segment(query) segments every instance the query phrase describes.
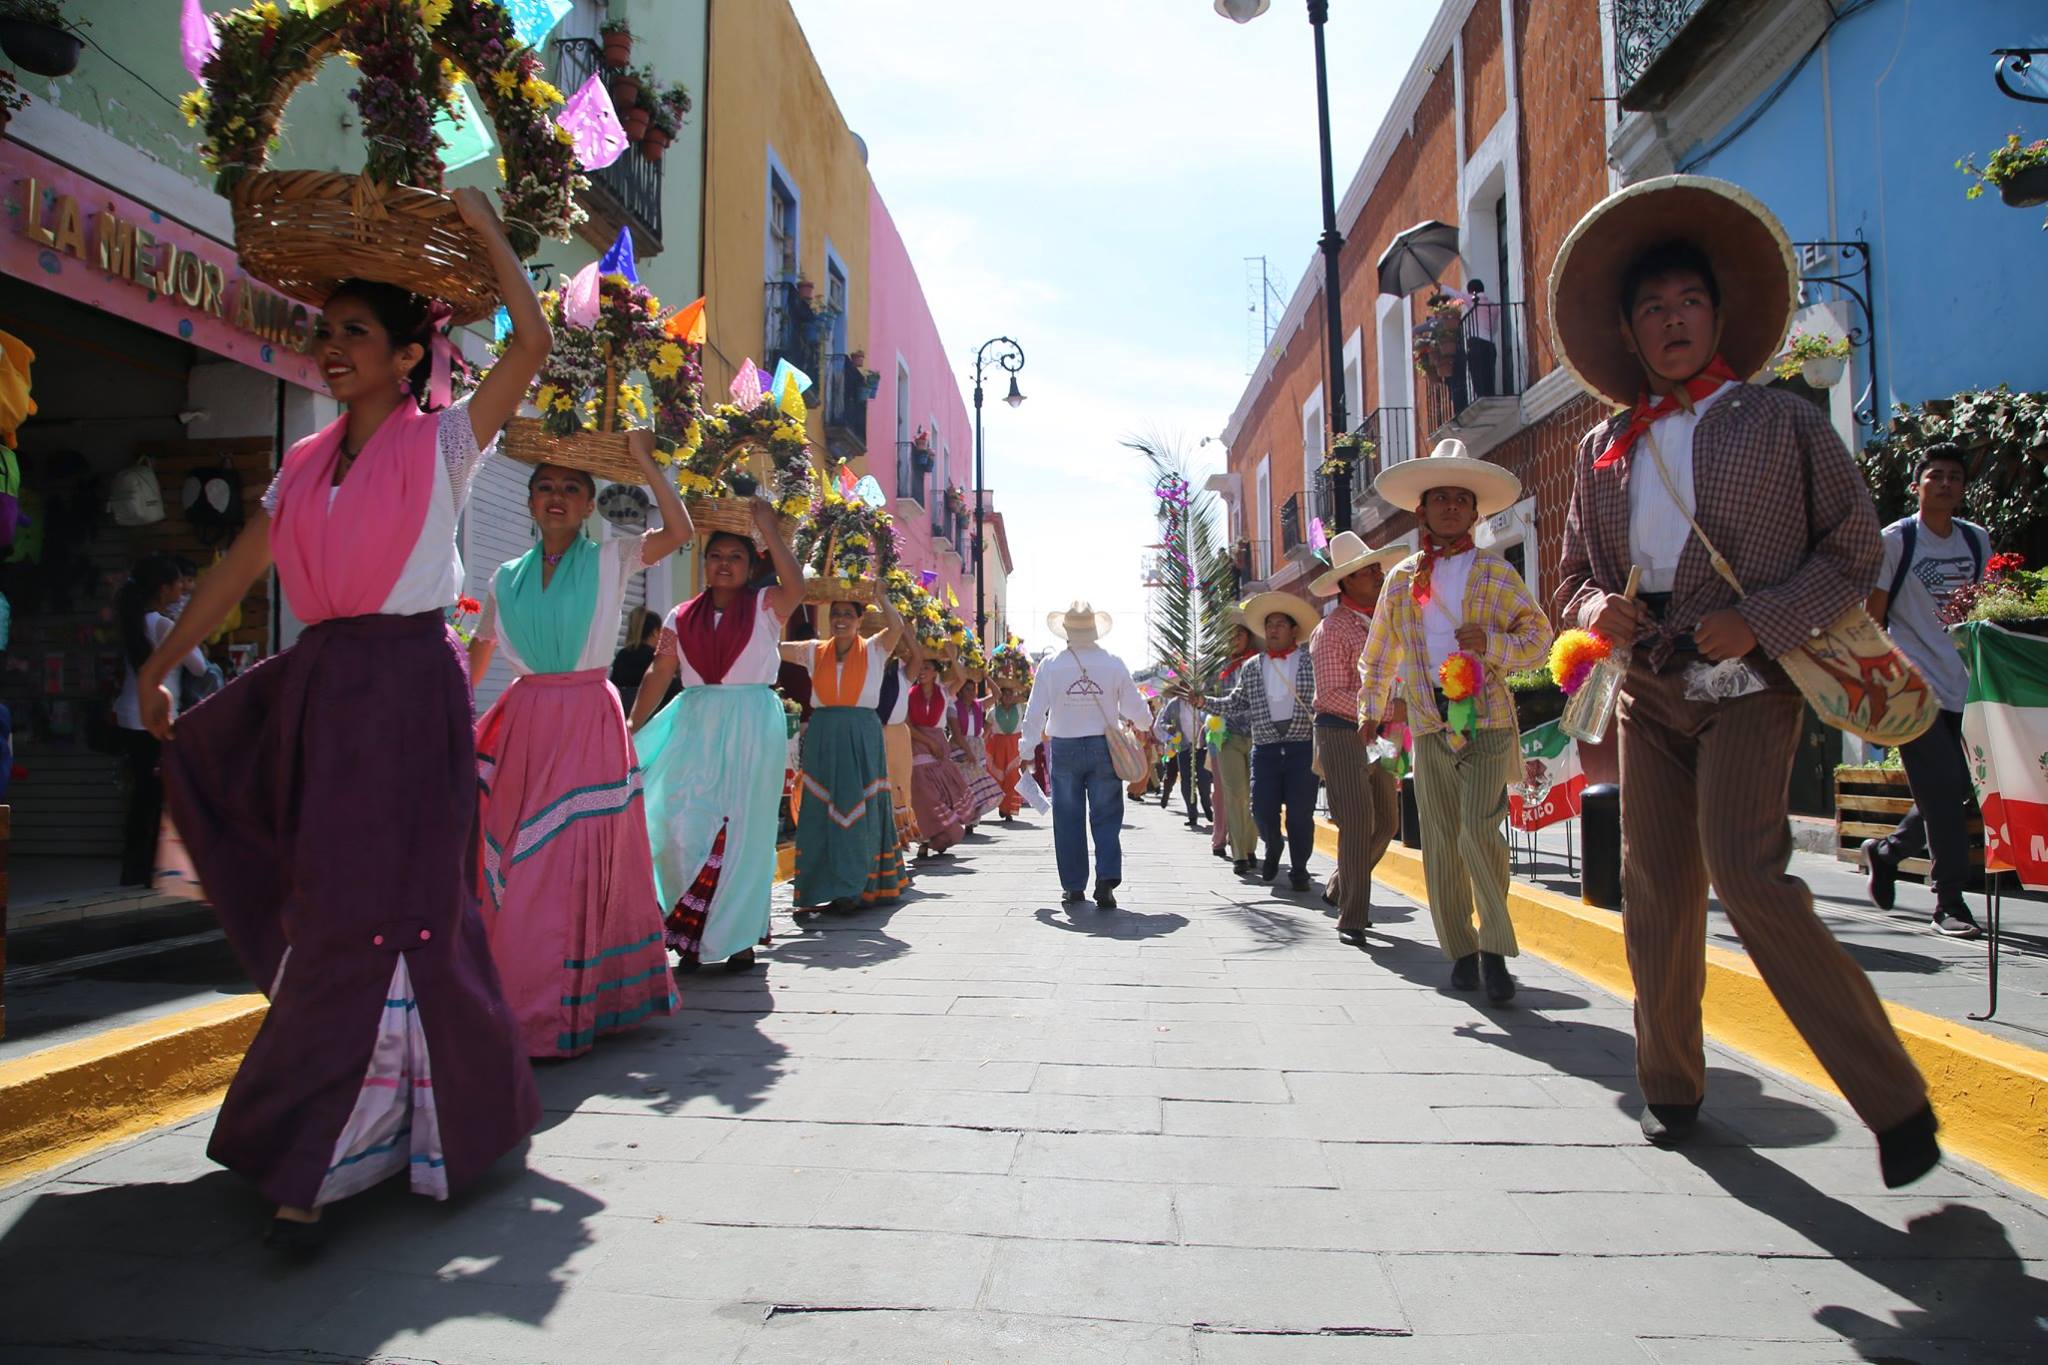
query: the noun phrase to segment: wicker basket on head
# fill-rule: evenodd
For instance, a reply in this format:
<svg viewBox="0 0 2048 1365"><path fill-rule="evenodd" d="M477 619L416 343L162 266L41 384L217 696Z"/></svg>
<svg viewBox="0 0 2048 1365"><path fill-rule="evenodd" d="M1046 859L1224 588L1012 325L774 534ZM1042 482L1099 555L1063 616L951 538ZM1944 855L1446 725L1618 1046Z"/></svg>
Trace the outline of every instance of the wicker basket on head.
<svg viewBox="0 0 2048 1365"><path fill-rule="evenodd" d="M823 604L841 601L850 601L868 608L876 603L878 585L871 579L846 580L832 575L831 577L806 577L806 602L814 604Z"/></svg>
<svg viewBox="0 0 2048 1365"><path fill-rule="evenodd" d="M549 432L541 419L515 418L508 422L500 442L500 451L512 459L531 465L552 465L583 471L610 482L638 485L645 483L645 475L630 448L628 433L585 431L562 437Z"/></svg>
<svg viewBox="0 0 2048 1365"><path fill-rule="evenodd" d="M691 497L686 499L686 507L698 535L700 546L713 533L728 533L747 537L759 543L760 539L754 524L750 505L755 499L735 495L724 497ZM792 517L778 513L777 520L785 537L793 533L796 523Z"/></svg>
<svg viewBox="0 0 2048 1365"><path fill-rule="evenodd" d="M488 255L447 195L405 186L387 186L358 175L312 170L246 173L233 187L232 202L237 253L246 272L299 302L322 307L342 280L356 277L390 283L448 304L456 323L476 322L493 311L500 297Z"/></svg>

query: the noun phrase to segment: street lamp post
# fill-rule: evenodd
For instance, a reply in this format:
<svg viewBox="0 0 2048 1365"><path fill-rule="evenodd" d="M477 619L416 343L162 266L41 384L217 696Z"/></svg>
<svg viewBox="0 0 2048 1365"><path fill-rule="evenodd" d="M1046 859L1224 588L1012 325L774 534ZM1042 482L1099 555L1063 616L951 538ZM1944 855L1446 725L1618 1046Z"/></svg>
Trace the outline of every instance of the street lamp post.
<svg viewBox="0 0 2048 1365"><path fill-rule="evenodd" d="M1325 269L1324 293L1326 314L1327 408L1332 433L1343 434L1348 428L1347 398L1343 375L1340 293L1340 259L1343 239L1337 228L1324 31L1329 12L1329 0L1306 0L1313 33L1318 111L1323 230L1320 240ZM1334 530L1349 530L1351 523L1351 478L1348 465L1333 476L1332 489ZM1267 11L1269 0L1213 0L1216 12L1242 25Z"/></svg>
<svg viewBox="0 0 2048 1365"><path fill-rule="evenodd" d="M1021 347L1006 335L985 342L975 351L973 398L975 425L974 567L976 600L976 636L988 648L984 566L985 514L983 408L985 368L992 362L1010 373L1008 392L1003 401L1014 409L1024 401L1015 376L1026 360ZM996 348L993 356L988 355L992 348Z"/></svg>

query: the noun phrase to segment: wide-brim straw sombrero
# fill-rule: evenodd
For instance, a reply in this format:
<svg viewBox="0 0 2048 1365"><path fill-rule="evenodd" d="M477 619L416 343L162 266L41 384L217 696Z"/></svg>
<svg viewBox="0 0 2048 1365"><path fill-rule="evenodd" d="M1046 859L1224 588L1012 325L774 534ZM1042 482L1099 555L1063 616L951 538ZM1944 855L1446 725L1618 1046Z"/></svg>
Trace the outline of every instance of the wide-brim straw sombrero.
<svg viewBox="0 0 2048 1365"><path fill-rule="evenodd" d="M1270 591L1255 595L1244 603L1242 611L1255 637L1262 638L1266 619L1274 613L1286 613L1294 618L1304 639L1320 624L1321 618L1315 607L1301 597L1282 591Z"/></svg>
<svg viewBox="0 0 2048 1365"><path fill-rule="evenodd" d="M1092 627L1098 639L1107 636L1113 628L1113 620L1109 613L1094 610L1088 602L1075 601L1068 610L1049 613L1047 620L1048 629L1057 639L1068 640L1070 630L1086 631Z"/></svg>
<svg viewBox="0 0 2048 1365"><path fill-rule="evenodd" d="M1429 456L1400 462L1383 470L1374 482L1374 493L1393 506L1406 510L1417 510L1430 487L1458 487L1474 493L1479 517L1488 518L1512 506L1522 497L1519 477L1498 464L1468 456L1463 442L1452 437L1439 442Z"/></svg>
<svg viewBox="0 0 2048 1365"><path fill-rule="evenodd" d="M1687 242L1706 254L1720 292L1720 352L1732 369L1746 379L1759 373L1780 350L1798 305L1799 275L1791 240L1774 214L1752 195L1730 182L1702 176L1671 175L1628 186L1592 208L1573 229L1556 256L1549 279L1549 311L1554 348L1564 367L1586 388L1620 406L1634 404L1646 382L1642 366L1621 335L1623 277L1633 262L1649 249L1667 242Z"/></svg>
<svg viewBox="0 0 2048 1365"><path fill-rule="evenodd" d="M1406 546L1398 543L1371 550L1355 532L1345 531L1338 534L1329 544L1331 568L1310 583L1310 590L1315 596L1326 597L1337 593L1343 580L1376 564L1386 572L1414 552Z"/></svg>

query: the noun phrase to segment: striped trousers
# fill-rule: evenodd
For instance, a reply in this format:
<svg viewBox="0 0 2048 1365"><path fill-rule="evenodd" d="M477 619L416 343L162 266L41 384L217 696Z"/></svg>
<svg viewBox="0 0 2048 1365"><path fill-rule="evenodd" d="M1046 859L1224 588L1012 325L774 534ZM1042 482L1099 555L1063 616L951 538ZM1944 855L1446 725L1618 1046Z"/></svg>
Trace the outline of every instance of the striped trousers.
<svg viewBox="0 0 2048 1365"><path fill-rule="evenodd" d="M1687 701L1678 671L1658 675L1639 663L1628 675L1619 709L1625 944L1634 982L1639 1082L1646 1103L1692 1104L1703 1100L1705 1087L1701 1002L1705 984L1704 948L1709 880L1761 976L1835 1084L1866 1125L1881 1132L1911 1117L1927 1102L1924 1082L1895 1034L1868 979L1815 913L1810 889L1787 871L1793 846L1788 817L1789 781L1803 719L1803 699L1781 674L1768 690L1726 702Z"/></svg>
<svg viewBox="0 0 2048 1365"><path fill-rule="evenodd" d="M1399 823L1398 785L1392 773L1366 758L1366 745L1355 726L1331 727L1318 722L1315 741L1329 795L1330 811L1339 831L1338 865L1328 887L1340 910L1338 929L1361 930L1370 923L1372 872L1388 847Z"/></svg>
<svg viewBox="0 0 2048 1365"><path fill-rule="evenodd" d="M1233 861L1249 861L1257 855L1257 836L1251 808L1251 743L1248 735L1231 735L1217 752L1214 761L1219 784L1219 794L1213 816L1217 838L1226 838Z"/></svg>
<svg viewBox="0 0 2048 1365"><path fill-rule="evenodd" d="M1414 743L1416 798L1423 831L1423 855L1430 910L1442 951L1453 960L1481 951L1513 957L1519 950L1507 903L1510 855L1504 827L1508 805L1506 789L1520 757L1519 735L1509 728L1479 728L1462 747L1454 749L1446 731L1416 735ZM1476 900L1479 924L1476 934L1472 922Z"/></svg>

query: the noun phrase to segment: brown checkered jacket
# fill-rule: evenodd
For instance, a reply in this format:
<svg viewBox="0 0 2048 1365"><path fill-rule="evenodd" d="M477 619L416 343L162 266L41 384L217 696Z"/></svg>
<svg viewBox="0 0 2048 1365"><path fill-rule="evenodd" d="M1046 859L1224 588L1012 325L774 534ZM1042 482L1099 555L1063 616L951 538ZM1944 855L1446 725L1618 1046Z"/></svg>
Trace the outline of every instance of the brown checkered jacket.
<svg viewBox="0 0 2048 1365"><path fill-rule="evenodd" d="M1748 592L1738 608L1769 657L1784 655L1867 595L1883 562L1877 515L1869 489L1838 435L1815 404L1789 392L1744 384L1717 400L1701 417L1693 437L1694 515ZM1629 479L1659 479L1645 438L1624 461L1601 471L1591 465L1626 421L1625 412L1589 431L1579 445L1554 604L1564 625L1587 625L1597 616L1603 594L1624 589L1629 569ZM1648 662L1658 667L1671 655L1672 640L1715 611L1738 604L1735 592L1714 572L1698 537L1688 532L1666 618L1649 647Z"/></svg>

